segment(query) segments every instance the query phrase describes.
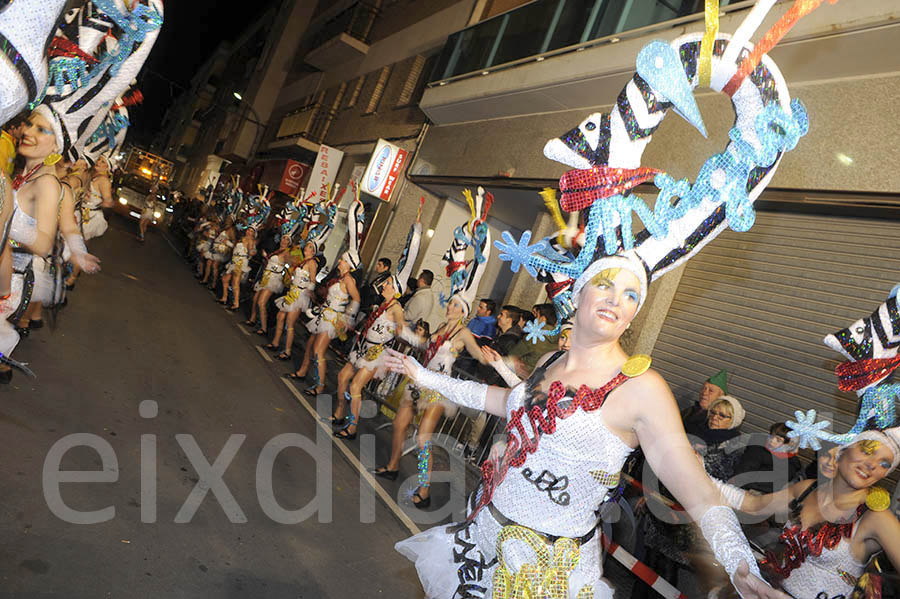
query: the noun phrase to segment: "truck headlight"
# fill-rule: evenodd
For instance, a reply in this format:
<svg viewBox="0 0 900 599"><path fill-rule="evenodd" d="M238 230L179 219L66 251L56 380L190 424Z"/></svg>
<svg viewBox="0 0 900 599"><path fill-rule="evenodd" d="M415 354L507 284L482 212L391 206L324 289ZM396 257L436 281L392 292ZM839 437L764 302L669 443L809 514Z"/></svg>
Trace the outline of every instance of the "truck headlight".
<svg viewBox="0 0 900 599"><path fill-rule="evenodd" d="M160 218L161 217L161 213L159 211L155 211L153 214L156 219Z"/></svg>
<svg viewBox="0 0 900 599"><path fill-rule="evenodd" d="M128 203L126 198L122 197L119 198L119 203L123 205L127 205Z"/></svg>

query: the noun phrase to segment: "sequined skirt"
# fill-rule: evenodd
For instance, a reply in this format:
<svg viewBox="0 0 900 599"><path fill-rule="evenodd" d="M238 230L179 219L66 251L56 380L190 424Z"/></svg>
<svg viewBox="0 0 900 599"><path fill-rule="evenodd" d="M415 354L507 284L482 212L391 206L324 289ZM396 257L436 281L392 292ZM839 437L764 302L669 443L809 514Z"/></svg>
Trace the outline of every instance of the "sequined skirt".
<svg viewBox="0 0 900 599"><path fill-rule="evenodd" d="M312 334L323 334L327 335L329 339L335 339L338 335L338 330L335 325L337 322L342 321L344 317L342 313L337 312L330 308L323 308L321 312L314 317L307 325L308 331Z"/></svg>
<svg viewBox="0 0 900 599"><path fill-rule="evenodd" d="M291 287L287 294L275 300L276 307L281 311L286 312L304 311L310 306L310 298L309 294L295 287Z"/></svg>
<svg viewBox="0 0 900 599"><path fill-rule="evenodd" d="M501 525L489 509L482 509L471 523L437 526L396 544L394 549L414 562L427 599L451 599L457 597L508 599L515 597L543 597L549 599L613 599L613 591L602 577L599 532L585 541L567 538L552 538L526 527L515 524Z"/></svg>
<svg viewBox="0 0 900 599"><path fill-rule="evenodd" d="M379 344L363 340L360 345L354 348L348 355L348 361L359 369L367 369L375 371L375 376L380 379L384 373L384 355L385 344Z"/></svg>

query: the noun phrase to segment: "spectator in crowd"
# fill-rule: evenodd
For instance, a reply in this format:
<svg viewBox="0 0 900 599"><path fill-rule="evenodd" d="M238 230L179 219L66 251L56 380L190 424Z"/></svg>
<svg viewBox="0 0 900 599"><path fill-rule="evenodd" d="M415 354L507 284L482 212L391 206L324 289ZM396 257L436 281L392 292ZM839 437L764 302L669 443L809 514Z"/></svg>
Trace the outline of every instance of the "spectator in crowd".
<svg viewBox="0 0 900 599"><path fill-rule="evenodd" d="M431 287L434 277L433 273L429 270L423 270L417 280L417 287L416 291L407 304L405 308L405 318L408 323L414 323L421 319L427 320L431 313L434 306L435 299Z"/></svg>
<svg viewBox="0 0 900 599"><path fill-rule="evenodd" d="M809 463L805 469L803 478L808 479L824 478L825 479L833 479L836 474L838 445L825 441L820 442L822 446L817 455L817 459Z"/></svg>
<svg viewBox="0 0 900 599"><path fill-rule="evenodd" d="M375 273L372 279L368 283L361 287L362 311L366 312L370 312L381 304L382 298L378 290L382 284L390 275L390 270L393 262L388 258L383 257L378 259L375 266Z"/></svg>
<svg viewBox="0 0 900 599"><path fill-rule="evenodd" d="M532 312L528 310L519 308L518 314L516 318L516 323L520 330L524 330L527 322L533 318Z"/></svg>
<svg viewBox="0 0 900 599"><path fill-rule="evenodd" d="M741 455L745 440L741 438L739 429L745 415L745 411L738 400L732 396L724 395L709 405L707 423L694 433L692 440L695 449L703 458L705 468L710 475L721 480L727 481L733 476L736 464Z"/></svg>
<svg viewBox="0 0 900 599"><path fill-rule="evenodd" d="M682 418L685 429L689 434L695 433L705 426L707 421L707 411L711 403L721 397L727 394L727 371L723 369L714 375L708 378L702 387L697 401L682 412Z"/></svg>
<svg viewBox="0 0 900 599"><path fill-rule="evenodd" d="M414 294L417 289L417 279L413 277L409 277L407 280L406 290L398 301L405 308L407 304Z"/></svg>
<svg viewBox="0 0 900 599"><path fill-rule="evenodd" d="M491 345L501 357L508 355L511 350L521 339L523 334L521 328L518 324L519 316L521 309L512 305L504 305L497 318L497 327L499 331Z"/></svg>
<svg viewBox="0 0 900 599"><path fill-rule="evenodd" d="M467 325L470 331L477 337L494 338L497 326L497 319L495 315L496 309L496 302L490 299L482 299L479 303L476 314Z"/></svg>
<svg viewBox="0 0 900 599"><path fill-rule="evenodd" d="M758 435L752 435L742 455L735 468L735 474L739 476L734 483L743 488L759 492L763 494L772 493L783 488L790 482L794 482L800 473L801 467L795 444L789 441L787 434L790 430L784 422L777 422L770 426L768 436L760 440Z"/></svg>
<svg viewBox="0 0 900 599"><path fill-rule="evenodd" d="M558 335L546 337L534 344L526 338L521 339L510 351L509 355L512 368L518 377L523 379L527 378L534 369L537 362L542 356L558 349ZM557 319L554 306L550 302L533 306L531 316L542 326L553 328L556 326Z"/></svg>
<svg viewBox="0 0 900 599"><path fill-rule="evenodd" d="M27 113L22 112L8 121L0 132L0 170L5 171L7 175L12 176L14 169L14 162L17 155L17 148L26 127Z"/></svg>

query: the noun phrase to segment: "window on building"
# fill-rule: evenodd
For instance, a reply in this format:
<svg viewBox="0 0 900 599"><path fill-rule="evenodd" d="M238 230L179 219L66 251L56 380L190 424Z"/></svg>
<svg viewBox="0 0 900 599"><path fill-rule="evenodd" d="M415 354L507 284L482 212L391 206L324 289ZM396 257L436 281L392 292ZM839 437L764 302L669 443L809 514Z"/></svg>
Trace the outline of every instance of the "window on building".
<svg viewBox="0 0 900 599"><path fill-rule="evenodd" d="M343 108L347 109L355 107L359 98L361 92L366 80L366 76L362 75L353 82L350 93L346 95Z"/></svg>
<svg viewBox="0 0 900 599"><path fill-rule="evenodd" d="M385 66L380 70L379 75L365 111L363 114L374 114L377 110L383 95L392 70L392 66Z"/></svg>
<svg viewBox="0 0 900 599"><path fill-rule="evenodd" d="M395 106L400 107L409 106L417 100L416 93L419 88L423 73L425 69L426 59L423 55L417 55L412 62L411 66Z"/></svg>

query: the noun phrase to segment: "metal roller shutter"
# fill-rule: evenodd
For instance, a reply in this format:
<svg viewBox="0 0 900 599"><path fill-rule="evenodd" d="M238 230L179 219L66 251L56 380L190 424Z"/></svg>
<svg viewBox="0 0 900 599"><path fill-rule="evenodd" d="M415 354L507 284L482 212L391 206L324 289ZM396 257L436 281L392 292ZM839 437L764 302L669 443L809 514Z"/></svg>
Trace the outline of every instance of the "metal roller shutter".
<svg viewBox="0 0 900 599"><path fill-rule="evenodd" d="M766 212L757 214L757 222L748 233L725 232L688 263L653 351L653 365L661 372L680 401L694 401L704 380L723 367L729 371L728 389L743 405L748 413L742 429L747 432L767 430L771 423L793 417L794 410L813 408L833 421L835 431L845 432L856 418L857 395L838 391L834 368L842 358L823 344L823 337L874 311L900 279L900 222Z"/></svg>

